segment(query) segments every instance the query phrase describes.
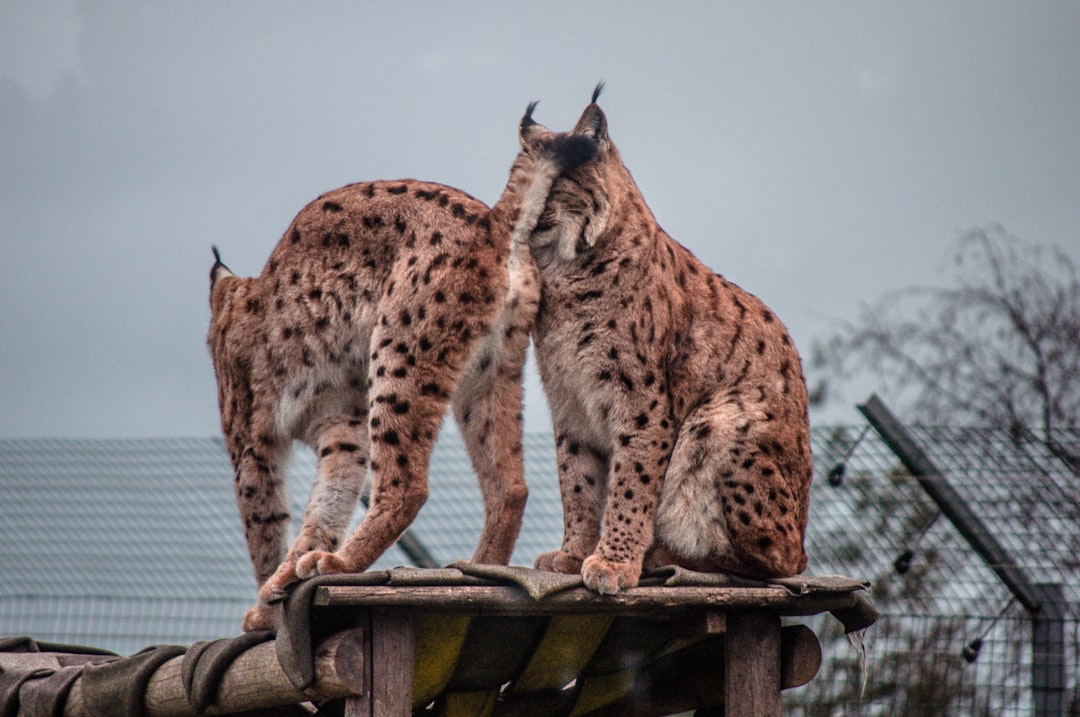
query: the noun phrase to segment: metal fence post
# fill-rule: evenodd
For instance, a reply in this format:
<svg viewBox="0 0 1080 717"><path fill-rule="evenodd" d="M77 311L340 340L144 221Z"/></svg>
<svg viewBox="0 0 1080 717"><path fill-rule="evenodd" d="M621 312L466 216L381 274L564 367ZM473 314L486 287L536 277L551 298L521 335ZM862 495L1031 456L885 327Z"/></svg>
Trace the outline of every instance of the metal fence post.
<svg viewBox="0 0 1080 717"><path fill-rule="evenodd" d="M859 409L885 442L965 539L1027 611L1032 619L1032 692L1035 717L1065 717L1067 701L1065 671L1065 600L1061 583L1033 583L1023 569L996 539L994 535L916 443L911 435L877 396L873 395Z"/></svg>
<svg viewBox="0 0 1080 717"><path fill-rule="evenodd" d="M873 394L867 402L857 406L886 444L975 551L1023 606L1033 612L1039 608L1039 596L1034 592L1031 580L983 522L918 445L908 431L877 396Z"/></svg>
<svg viewBox="0 0 1080 717"><path fill-rule="evenodd" d="M1067 707L1067 693L1065 659L1065 600L1063 586L1059 583L1037 583L1032 586L1041 596L1039 608L1031 612L1033 622L1032 631L1032 683L1034 715L1038 717L1065 717Z"/></svg>

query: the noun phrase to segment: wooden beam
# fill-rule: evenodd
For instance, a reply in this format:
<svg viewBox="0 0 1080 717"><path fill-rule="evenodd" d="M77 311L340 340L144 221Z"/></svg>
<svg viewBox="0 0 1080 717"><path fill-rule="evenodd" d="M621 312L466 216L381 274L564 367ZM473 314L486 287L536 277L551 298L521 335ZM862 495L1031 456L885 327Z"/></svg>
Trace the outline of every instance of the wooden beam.
<svg viewBox="0 0 1080 717"><path fill-rule="evenodd" d="M388 586L347 587L329 585L316 590L315 604L340 608L351 605L349 624L354 626L319 642L314 653L315 680L307 690L296 690L278 662L275 642L261 643L241 653L223 674L217 697L207 716L252 711L305 702L345 698L348 717L406 717L411 714L416 653L415 615L452 620L474 615L513 616L554 616L558 619L610 617L621 615L666 618L673 636L694 638L681 641L684 647L643 668L633 691L601 714L663 715L679 710L728 705L727 717L773 715L781 689L805 684L816 673L821 661L820 646L812 632L801 626L780 629L780 615L803 615L855 606L856 592L824 592L795 596L783 587L741 588L680 587L632 589L603 598L584 588L564 591L536 601L517 588L505 586L414 586L406 590ZM144 703L148 717L194 717L182 680L182 657L175 657L159 667L146 684ZM80 676L73 685L63 713L66 717L89 717ZM33 656L34 664L63 665L65 655Z"/></svg>
<svg viewBox="0 0 1080 717"><path fill-rule="evenodd" d="M728 646L724 637L725 630L696 644L665 656L646 666L634 678L634 684L625 696L588 713L590 717L656 717L694 711L694 715L724 715L724 704L727 680L725 665ZM779 690L804 685L815 675L821 663L821 649L814 632L802 625L789 625L774 633L780 640ZM752 653L749 658L755 661L758 656ZM771 648L765 652L776 652Z"/></svg>

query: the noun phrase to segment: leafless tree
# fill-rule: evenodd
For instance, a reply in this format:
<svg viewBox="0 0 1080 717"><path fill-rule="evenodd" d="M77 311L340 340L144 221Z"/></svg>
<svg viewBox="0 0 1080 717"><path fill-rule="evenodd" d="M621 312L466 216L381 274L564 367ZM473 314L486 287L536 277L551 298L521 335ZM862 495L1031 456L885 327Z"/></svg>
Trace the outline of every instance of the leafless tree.
<svg viewBox="0 0 1080 717"><path fill-rule="evenodd" d="M951 287L912 287L892 292L864 309L856 322L844 325L832 338L814 345L809 367L818 380L818 394L830 395L832 386L859 373L870 372L882 379L884 388L919 423L947 422L1007 426L1017 437L1041 442L1080 473L1080 446L1075 438L1080 427L1080 278L1071 257L1058 247L1032 245L996 226L972 230L962 238L955 253Z"/></svg>

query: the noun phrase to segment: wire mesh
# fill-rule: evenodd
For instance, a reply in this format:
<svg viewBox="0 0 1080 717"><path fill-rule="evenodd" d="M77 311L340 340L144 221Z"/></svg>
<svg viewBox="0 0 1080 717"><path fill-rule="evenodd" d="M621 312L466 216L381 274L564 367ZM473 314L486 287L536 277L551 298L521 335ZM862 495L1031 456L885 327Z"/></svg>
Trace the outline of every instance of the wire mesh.
<svg viewBox="0 0 1080 717"><path fill-rule="evenodd" d="M864 636L865 655L848 645L835 620L822 615L808 621L823 643L823 668L808 686L785 694L786 713L808 716L959 715L1080 715L1080 551L1080 475L1034 439L1000 430L947 427L911 428L911 433L948 482L1031 584L1051 597L1059 585L1061 602L1033 612L1023 607L878 436L864 427L841 427L813 432L817 480L812 490L807 543L812 572L853 574L873 581L872 600L883 616ZM1075 435L1063 436L1060 444L1080 445Z"/></svg>

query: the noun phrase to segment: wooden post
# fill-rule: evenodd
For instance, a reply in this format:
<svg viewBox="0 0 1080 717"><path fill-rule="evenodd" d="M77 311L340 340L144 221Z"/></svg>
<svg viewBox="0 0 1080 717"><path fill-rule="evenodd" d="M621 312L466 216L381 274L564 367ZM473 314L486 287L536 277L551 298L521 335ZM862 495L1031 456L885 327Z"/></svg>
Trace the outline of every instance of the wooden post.
<svg viewBox="0 0 1080 717"><path fill-rule="evenodd" d="M367 633L370 637L364 641L364 658L362 668L364 672L364 687L360 695L346 699L346 717L409 717L412 713L412 690L415 648L415 636L411 610L375 609L367 611L364 621L368 626Z"/></svg>
<svg viewBox="0 0 1080 717"><path fill-rule="evenodd" d="M773 613L762 611L734 611L728 613L725 637L725 681L724 717L779 717L781 713L781 631L780 618Z"/></svg>

